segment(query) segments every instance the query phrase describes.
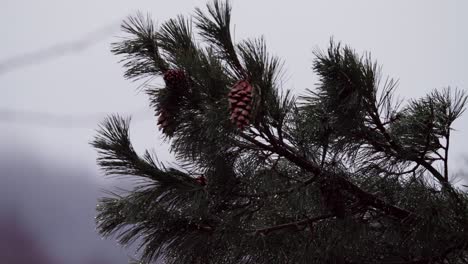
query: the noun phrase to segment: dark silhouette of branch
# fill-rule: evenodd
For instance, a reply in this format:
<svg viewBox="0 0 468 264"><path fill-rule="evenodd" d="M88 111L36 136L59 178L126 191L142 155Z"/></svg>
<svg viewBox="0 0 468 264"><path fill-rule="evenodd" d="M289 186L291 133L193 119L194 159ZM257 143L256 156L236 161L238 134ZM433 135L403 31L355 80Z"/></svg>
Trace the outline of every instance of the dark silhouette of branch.
<svg viewBox="0 0 468 264"><path fill-rule="evenodd" d="M325 214L327 215L323 215L298 221L282 224L269 227L260 229L253 230L250 232L254 232L257 234L267 234L271 232L283 229L290 228L295 228L316 222L322 220L334 217L334 214Z"/></svg>

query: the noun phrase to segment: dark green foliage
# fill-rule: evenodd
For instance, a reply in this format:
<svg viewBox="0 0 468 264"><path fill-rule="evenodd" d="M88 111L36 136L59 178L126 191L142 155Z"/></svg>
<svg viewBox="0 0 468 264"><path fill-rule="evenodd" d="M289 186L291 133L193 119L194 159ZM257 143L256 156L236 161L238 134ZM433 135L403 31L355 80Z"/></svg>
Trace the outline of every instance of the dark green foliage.
<svg viewBox="0 0 468 264"><path fill-rule="evenodd" d="M231 32L231 11L228 3L216 1L208 5L207 12L197 9L194 19L196 31L192 29L192 19L180 16L164 23L157 30L149 19L140 15L128 19L122 26L128 37L113 45L112 52L123 57L126 77L133 80L145 79L144 88L150 99L150 104L159 115L164 108L171 114L171 129L164 132L178 163L174 168L165 168L147 151L142 157L136 153L130 141L129 120L116 115L105 119L91 145L98 150L98 164L106 174L138 179L133 189L110 194L98 203L97 229L104 236L115 235L123 245L138 243L141 259L135 263L182 263L195 264L220 263L468 263L468 194L451 184L452 174L448 167L448 153L453 122L463 113L467 98L461 90L444 89L404 104L392 99L397 83L390 79L380 83L380 71L369 55L359 56L351 48L332 42L327 52L316 52L313 68L319 79L318 87L295 99L291 92L281 90L282 62L268 53L263 39L245 40L234 44ZM248 81L253 87L253 110L250 125L241 131L230 122L228 95L232 86L240 80ZM166 76L163 88L147 85L152 79Z"/></svg>
<svg viewBox="0 0 468 264"><path fill-rule="evenodd" d="M156 74L161 74L167 69L167 65L160 57L155 26L149 17L144 17L141 13L134 17L130 17L121 25L124 32L131 34L134 37L126 39L112 45L112 53L125 56L122 61L127 69L125 73L125 77L131 79L140 79L154 76Z"/></svg>
<svg viewBox="0 0 468 264"><path fill-rule="evenodd" d="M213 4L207 6L208 14L207 14L197 7L195 19L197 27L200 31L200 35L212 45L213 50L230 66L229 70L238 78L247 77L245 72L242 68L239 60L236 54L236 48L232 40L232 36L230 31L231 15L231 8L229 2L223 3L220 1L213 1Z"/></svg>
<svg viewBox="0 0 468 264"><path fill-rule="evenodd" d="M449 88L441 92L435 91L424 98L413 101L406 107L396 114L398 118L394 122L391 127L391 132L407 150L422 155L429 151L434 152L443 147L439 142L439 139L443 139L449 137L450 133L450 127L454 120L460 116L463 110L463 106L466 102L466 97L461 96L460 91L455 91L455 97L451 98L452 94Z"/></svg>
<svg viewBox="0 0 468 264"><path fill-rule="evenodd" d="M348 47L341 48L339 44L334 44L332 41L326 54L318 52L316 54L317 58L314 63L313 68L320 77L320 85L318 88L318 95L323 103L326 110L332 113L332 123L339 132L349 133L349 130L354 131L359 130L364 124L365 113L372 105L376 100L376 85L378 78L376 75L376 64L371 61L370 56L363 59L358 57L353 50Z"/></svg>

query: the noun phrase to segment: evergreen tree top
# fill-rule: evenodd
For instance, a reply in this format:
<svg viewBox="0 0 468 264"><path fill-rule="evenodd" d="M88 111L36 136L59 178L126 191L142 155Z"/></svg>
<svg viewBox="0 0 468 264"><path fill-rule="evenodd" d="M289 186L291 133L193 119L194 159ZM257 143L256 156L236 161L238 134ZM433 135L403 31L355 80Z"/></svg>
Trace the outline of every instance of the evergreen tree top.
<svg viewBox="0 0 468 264"><path fill-rule="evenodd" d="M296 95L281 86L282 61L269 53L262 38L234 42L231 32L231 10L229 2L213 1L204 10L196 9L193 17L178 16L157 27L148 16L140 14L128 18L121 26L127 37L112 45L112 52L122 58L126 78L148 82L159 76L164 80L164 86L145 85L144 89L158 118L155 122L165 135L180 166L168 167L157 161L156 155L148 151L141 155L133 149L129 135L130 119L114 115L104 121L91 144L98 152L98 164L105 174L123 176L139 180L133 189L124 193L112 193L98 202L97 230L104 236L116 235L121 244L138 243L142 264L158 261L165 263L444 263L468 263L468 195L452 184L452 174L448 167L450 136L454 122L464 111L467 100L465 91L449 88L435 90L422 98L404 102L393 99L398 83L389 78L382 80L380 68L368 54L360 56L351 48L331 40L328 50L314 52L313 70L319 77L319 84L304 95Z"/></svg>

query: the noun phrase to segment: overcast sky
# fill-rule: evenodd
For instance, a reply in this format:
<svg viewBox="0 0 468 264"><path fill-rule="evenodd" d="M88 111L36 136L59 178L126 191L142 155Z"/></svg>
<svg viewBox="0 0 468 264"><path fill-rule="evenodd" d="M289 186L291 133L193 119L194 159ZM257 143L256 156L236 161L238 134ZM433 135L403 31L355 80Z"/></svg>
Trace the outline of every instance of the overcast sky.
<svg viewBox="0 0 468 264"><path fill-rule="evenodd" d="M132 138L138 151L153 147L160 155L161 160L171 160L167 149L157 131L156 121L144 95L136 90L138 85L122 78L123 68L109 51L109 45L120 34L118 26L122 19L138 11L149 12L159 23L178 14L190 14L196 6L203 6L206 1L85 0L75 1L53 0L1 0L0 17L0 90L0 157L13 156L26 162L29 154L40 155L43 163L52 166L59 164L70 172L78 170L88 171L98 187L105 184L95 165L95 154L89 145L98 123L106 114L117 113L133 115ZM261 0L236 0L232 3L235 40L263 35L271 51L284 59L287 72L285 86L299 93L306 88L313 88L318 78L311 72L312 52L316 48L326 49L330 38L348 44L360 52L369 51L382 66L384 74L398 79L400 84L397 93L407 99L423 96L432 89L450 86L468 90L468 1L391 0L315 1L293 0L283 1ZM464 167L463 155L467 155L468 114L455 123L451 156L451 167L457 170ZM47 61L35 52L43 49L42 55L50 53L50 49L67 51L70 46L56 45L70 42L83 45L73 46L75 51ZM79 177L80 173L65 173L64 177ZM93 42L76 42L84 38ZM24 65L30 60L34 61L33 65Z"/></svg>

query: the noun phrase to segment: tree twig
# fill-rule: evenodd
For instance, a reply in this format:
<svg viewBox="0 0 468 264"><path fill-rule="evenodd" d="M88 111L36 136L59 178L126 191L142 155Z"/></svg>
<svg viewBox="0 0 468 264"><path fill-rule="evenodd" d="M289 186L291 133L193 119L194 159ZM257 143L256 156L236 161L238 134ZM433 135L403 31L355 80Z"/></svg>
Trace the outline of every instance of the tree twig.
<svg viewBox="0 0 468 264"><path fill-rule="evenodd" d="M314 223L323 220L334 217L336 215L332 214L325 214L327 215L323 215L298 221L277 225L259 229L251 230L249 231L250 233L261 234L265 235L271 232L277 231L282 229L293 228L297 228L300 226L302 226Z"/></svg>

